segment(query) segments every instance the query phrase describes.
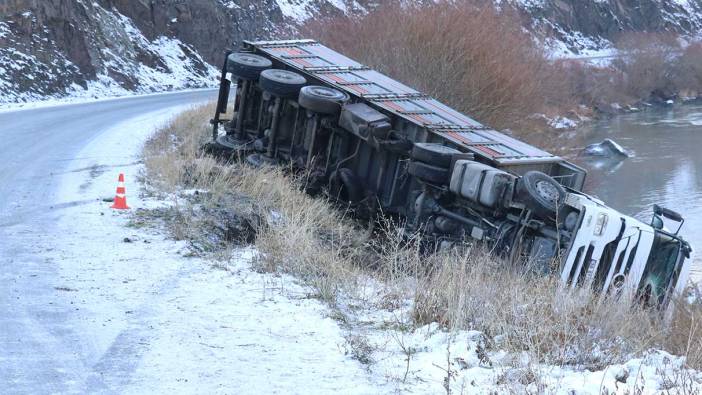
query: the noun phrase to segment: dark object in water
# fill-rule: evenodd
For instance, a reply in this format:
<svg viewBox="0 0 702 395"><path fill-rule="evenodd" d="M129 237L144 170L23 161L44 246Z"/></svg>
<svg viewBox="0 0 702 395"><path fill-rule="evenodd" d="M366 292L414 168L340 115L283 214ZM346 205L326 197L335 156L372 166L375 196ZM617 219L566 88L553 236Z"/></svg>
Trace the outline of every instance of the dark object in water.
<svg viewBox="0 0 702 395"><path fill-rule="evenodd" d="M607 157L614 158L628 158L630 155L622 146L610 139L606 139L600 143L591 144L584 148L580 155L589 156Z"/></svg>

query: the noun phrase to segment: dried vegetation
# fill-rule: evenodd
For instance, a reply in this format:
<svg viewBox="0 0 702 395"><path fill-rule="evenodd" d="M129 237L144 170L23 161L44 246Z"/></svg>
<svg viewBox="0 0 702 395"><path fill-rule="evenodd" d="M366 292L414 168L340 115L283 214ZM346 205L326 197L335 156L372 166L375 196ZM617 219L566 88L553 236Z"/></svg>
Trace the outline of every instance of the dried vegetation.
<svg viewBox="0 0 702 395"><path fill-rule="evenodd" d="M187 239L195 246L209 245L194 250L220 258L226 268L228 248L251 239L262 255L256 266L256 270L291 273L309 285L314 295L334 306L344 301L358 299L358 303L392 311L403 305L410 305L411 321L392 323L392 327L406 330L435 321L450 330L475 329L486 334L485 350L504 350L527 353L533 361L600 369L610 363L622 362L651 348L661 348L679 355L687 355L690 366L702 368L702 307L681 303L672 326L666 326L659 314L610 300L602 301L588 290L569 291L560 287L556 279L535 274L526 267L511 267L477 247L468 245L434 254L423 253L416 239L403 234L392 221L381 220L373 233L323 198L314 198L304 193L301 186L305 181L277 168L256 169L237 163L223 163L201 152L199 146L207 140L209 132L207 121L211 108L197 108L183 114L158 132L145 146L146 178L152 190L178 193L168 218L176 237ZM216 225L228 216L250 227L255 235L250 239L220 239L214 244L211 239Z"/></svg>
<svg viewBox="0 0 702 395"><path fill-rule="evenodd" d="M511 129L529 139L547 140L527 132L548 130L544 119L565 116L574 119L592 116L592 109L607 113L618 112L620 107L639 106L641 101L658 102L672 99L697 97L702 91L702 43L682 45L678 37L664 33L625 33L615 43L622 55L607 66L599 66L577 59L553 60L523 27L524 22L518 12L507 6L495 9L493 3L476 0L412 4L391 1L364 16L349 18L316 19L305 25L305 33L354 58L434 97L494 128Z"/></svg>
<svg viewBox="0 0 702 395"><path fill-rule="evenodd" d="M350 56L454 107L493 127L500 128L525 127L529 116L535 113L549 112L551 107L567 107L571 105L566 82L553 76L556 70L546 58L544 51L521 27L519 16L506 8L501 12L490 6L478 6L473 2L443 2L433 5L406 5L388 4L360 18L338 18L330 20L318 19L306 25L307 34Z"/></svg>

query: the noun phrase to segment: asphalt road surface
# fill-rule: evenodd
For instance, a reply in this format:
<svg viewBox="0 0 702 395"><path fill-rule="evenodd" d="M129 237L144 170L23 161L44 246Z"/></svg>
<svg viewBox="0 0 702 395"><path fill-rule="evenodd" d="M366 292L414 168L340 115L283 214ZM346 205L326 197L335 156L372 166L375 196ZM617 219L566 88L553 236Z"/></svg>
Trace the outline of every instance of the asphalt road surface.
<svg viewBox="0 0 702 395"><path fill-rule="evenodd" d="M60 207L52 207L52 201L59 188L57 178L51 176L67 171L68 164L85 145L115 124L149 113L217 98L214 90L196 91L145 96L0 113L0 357L0 393L54 393L67 391L75 374L88 368L83 362L91 357L80 354L84 335L73 330L74 306L55 297L56 268L38 253L43 247L37 233L46 234L60 213Z"/></svg>

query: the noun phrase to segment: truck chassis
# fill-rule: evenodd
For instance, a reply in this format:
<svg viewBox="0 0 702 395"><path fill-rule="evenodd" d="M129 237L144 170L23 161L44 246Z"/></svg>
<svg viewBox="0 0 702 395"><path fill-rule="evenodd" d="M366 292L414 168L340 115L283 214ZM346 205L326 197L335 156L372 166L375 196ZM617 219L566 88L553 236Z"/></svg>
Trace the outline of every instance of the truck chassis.
<svg viewBox="0 0 702 395"><path fill-rule="evenodd" d="M254 166L285 164L294 170L307 172L310 192L328 191L331 196L371 215L379 210L405 218L407 231L418 232L439 243L460 243L469 238L489 243L494 251L512 261L527 260L545 272L556 272L568 286L589 286L601 293L628 291L651 305L665 305L684 284L690 266L684 262L691 249L677 233L667 232L660 223L663 217L682 223L682 216L657 206L652 227L616 212L582 191L587 172L574 164L483 125L432 98L340 54L312 40L283 41L245 42L240 52L228 52L224 63L216 112L213 119L213 148L241 157ZM664 263L651 261L658 240L671 252L660 258ZM228 111L231 85L237 83L232 119L221 118ZM637 230L646 234L642 242L630 243Z"/></svg>

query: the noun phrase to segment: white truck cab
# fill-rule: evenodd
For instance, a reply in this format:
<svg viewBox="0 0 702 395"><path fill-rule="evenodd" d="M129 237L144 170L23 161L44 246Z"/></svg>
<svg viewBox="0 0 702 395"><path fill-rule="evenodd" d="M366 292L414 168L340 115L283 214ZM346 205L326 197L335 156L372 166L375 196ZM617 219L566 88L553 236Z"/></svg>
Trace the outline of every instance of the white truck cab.
<svg viewBox="0 0 702 395"><path fill-rule="evenodd" d="M661 215L682 223L682 219L674 212L654 206L653 225L644 223L632 217L624 215L606 205L598 199L579 192L569 192L566 196L565 204L577 210L579 214L574 229L575 236L561 265L560 277L562 281L571 287L582 286L589 287L605 295L620 294L638 298L646 305L659 305L664 308L673 296L681 293L686 285L691 263L689 257L691 250L689 244L675 233L671 233L662 227Z"/></svg>

